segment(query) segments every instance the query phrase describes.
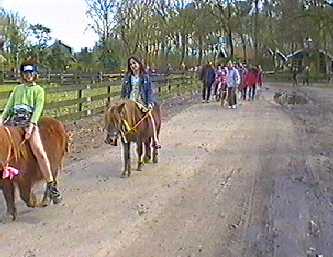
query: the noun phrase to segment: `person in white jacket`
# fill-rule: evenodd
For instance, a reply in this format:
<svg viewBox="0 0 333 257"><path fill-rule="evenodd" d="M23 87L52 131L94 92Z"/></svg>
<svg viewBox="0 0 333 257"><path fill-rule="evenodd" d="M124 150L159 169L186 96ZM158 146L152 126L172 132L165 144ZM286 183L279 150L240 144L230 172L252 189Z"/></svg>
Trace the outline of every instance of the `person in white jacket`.
<svg viewBox="0 0 333 257"><path fill-rule="evenodd" d="M229 108L236 109L237 107L237 102L236 91L240 83L240 76L238 70L236 69L231 61L229 61L228 64L228 71L227 82L228 94L228 98Z"/></svg>

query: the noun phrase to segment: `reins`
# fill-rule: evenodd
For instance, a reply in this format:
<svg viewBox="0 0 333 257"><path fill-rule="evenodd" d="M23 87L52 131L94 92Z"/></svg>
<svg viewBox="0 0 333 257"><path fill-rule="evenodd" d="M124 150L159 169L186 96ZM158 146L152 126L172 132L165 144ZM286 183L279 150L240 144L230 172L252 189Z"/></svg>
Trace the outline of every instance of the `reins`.
<svg viewBox="0 0 333 257"><path fill-rule="evenodd" d="M130 127L127 121L128 120L122 119L122 121L125 125L126 129L126 132L124 134L125 136L130 133L135 132L136 132L136 128L141 124L144 119L146 119L151 111L150 109L148 112L146 112L144 116L132 127Z"/></svg>

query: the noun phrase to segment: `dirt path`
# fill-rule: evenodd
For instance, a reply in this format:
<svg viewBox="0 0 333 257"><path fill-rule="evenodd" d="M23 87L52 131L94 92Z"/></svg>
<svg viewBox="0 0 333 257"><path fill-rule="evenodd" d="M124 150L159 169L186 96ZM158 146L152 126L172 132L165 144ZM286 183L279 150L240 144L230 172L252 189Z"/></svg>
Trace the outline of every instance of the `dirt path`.
<svg viewBox="0 0 333 257"><path fill-rule="evenodd" d="M77 154L76 160L67 165L62 181L65 199L63 204L42 209L27 209L20 201L18 222L0 225L0 256L30 257L51 256L77 257L81 256L148 257L190 257L201 256L210 257L267 256L278 257L315 256L319 253L329 257L333 249L328 240L333 237L332 208L329 204L330 195L327 171L316 172L316 167L322 167L322 163L318 163L313 139L309 140L305 124L311 118L310 111L317 107L315 103L293 109L280 107L272 102L272 86L259 101L243 103L238 110L223 110L215 103L194 105L178 113L164 124L161 137L163 147L159 165L147 164L142 172L133 171L131 179L120 179L120 149L97 145L103 140L100 134L96 139L96 149ZM330 165L331 155L325 154L326 166ZM312 92L306 91L309 97L319 98ZM4 210L3 201L0 200L0 212ZM325 119L332 117L327 112Z"/></svg>

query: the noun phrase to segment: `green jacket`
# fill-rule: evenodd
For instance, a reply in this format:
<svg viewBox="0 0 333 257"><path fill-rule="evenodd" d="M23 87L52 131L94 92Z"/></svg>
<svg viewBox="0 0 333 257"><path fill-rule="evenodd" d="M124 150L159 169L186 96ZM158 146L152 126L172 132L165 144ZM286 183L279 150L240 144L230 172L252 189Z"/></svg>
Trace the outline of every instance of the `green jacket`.
<svg viewBox="0 0 333 257"><path fill-rule="evenodd" d="M28 86L24 84L22 84L15 87L8 100L4 110L1 116L3 120L6 120L15 106L18 105L23 104L31 106L34 110L32 115L31 122L37 124L41 116L43 110L44 104L44 90L41 86L37 85Z"/></svg>

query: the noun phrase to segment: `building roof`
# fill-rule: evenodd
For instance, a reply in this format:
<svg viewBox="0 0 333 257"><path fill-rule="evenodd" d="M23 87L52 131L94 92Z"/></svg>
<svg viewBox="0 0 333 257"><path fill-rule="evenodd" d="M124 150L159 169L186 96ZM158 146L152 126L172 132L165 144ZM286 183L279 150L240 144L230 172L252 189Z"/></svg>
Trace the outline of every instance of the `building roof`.
<svg viewBox="0 0 333 257"><path fill-rule="evenodd" d="M50 46L48 47L50 48L57 47L61 47L65 49L71 54L72 54L72 47L69 46L65 44L60 40L55 40L55 42Z"/></svg>
<svg viewBox="0 0 333 257"><path fill-rule="evenodd" d="M300 49L296 51L287 55L288 60L292 58L292 57L301 56L302 58L303 52L306 50L304 49ZM322 49L313 49L310 51L318 51L318 52L323 54L327 56L332 60L333 60L333 55L327 52L326 50Z"/></svg>
<svg viewBox="0 0 333 257"><path fill-rule="evenodd" d="M281 51L277 49L276 51L275 49L275 54L279 56L284 62L287 62L288 60L287 56L284 55ZM274 51L270 48L268 48L268 50L269 54L273 56L274 55Z"/></svg>

